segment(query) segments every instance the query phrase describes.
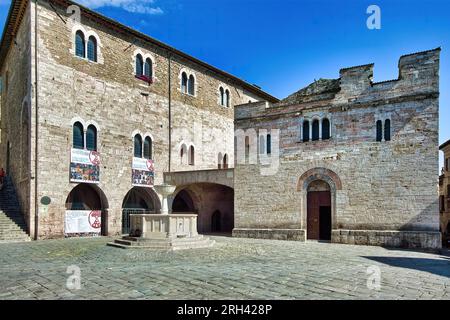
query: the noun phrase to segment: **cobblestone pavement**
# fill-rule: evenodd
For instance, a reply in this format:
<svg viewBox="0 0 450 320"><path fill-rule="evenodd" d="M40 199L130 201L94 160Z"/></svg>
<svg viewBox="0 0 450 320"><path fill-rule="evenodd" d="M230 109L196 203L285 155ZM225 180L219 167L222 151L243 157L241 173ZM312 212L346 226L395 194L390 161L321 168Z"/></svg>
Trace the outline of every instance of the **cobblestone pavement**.
<svg viewBox="0 0 450 320"><path fill-rule="evenodd" d="M450 299L450 255L418 252L371 247L308 242L295 242L214 237L217 243L213 248L171 252L162 252L120 249L106 246L110 238L52 240L36 242L0 244L0 299ZM69 275L66 270L73 264L81 269L81 290L69 290L66 285ZM380 289L376 290L376 278L377 266L381 274ZM368 279L373 289L367 287Z"/></svg>

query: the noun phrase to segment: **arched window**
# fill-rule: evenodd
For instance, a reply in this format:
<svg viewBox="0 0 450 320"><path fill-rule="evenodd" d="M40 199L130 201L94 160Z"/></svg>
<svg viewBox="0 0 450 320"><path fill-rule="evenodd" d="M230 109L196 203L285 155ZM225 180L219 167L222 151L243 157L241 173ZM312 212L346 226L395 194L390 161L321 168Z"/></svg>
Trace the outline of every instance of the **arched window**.
<svg viewBox="0 0 450 320"><path fill-rule="evenodd" d="M319 140L320 137L319 132L319 120L315 119L317 120L313 120L312 127L312 141L316 141Z"/></svg>
<svg viewBox="0 0 450 320"><path fill-rule="evenodd" d="M73 148L78 149L84 149L84 131L83 126L80 122L76 122L73 126Z"/></svg>
<svg viewBox="0 0 450 320"><path fill-rule="evenodd" d="M194 163L195 157L195 153L194 146L190 146L189 151L189 165L194 165L195 161Z"/></svg>
<svg viewBox="0 0 450 320"><path fill-rule="evenodd" d="M391 121L388 119L386 120L385 121L384 133L385 141L390 141L391 139Z"/></svg>
<svg viewBox="0 0 450 320"><path fill-rule="evenodd" d="M191 75L189 76L188 87L188 92L190 95L194 95L195 93L195 79L193 75Z"/></svg>
<svg viewBox="0 0 450 320"><path fill-rule="evenodd" d="M228 157L226 153L223 158L223 167L224 169L228 169Z"/></svg>
<svg viewBox="0 0 450 320"><path fill-rule="evenodd" d="M134 157L138 158L142 158L142 137L138 134L136 134L134 138Z"/></svg>
<svg viewBox="0 0 450 320"><path fill-rule="evenodd" d="M250 140L249 136L245 136L245 158L246 160L249 159L250 147Z"/></svg>
<svg viewBox="0 0 450 320"><path fill-rule="evenodd" d="M184 165L186 164L187 154L187 148L185 144L184 143L181 147L180 152L180 156L181 164Z"/></svg>
<svg viewBox="0 0 450 320"><path fill-rule="evenodd" d="M322 120L322 140L325 140L330 139L330 121L326 118Z"/></svg>
<svg viewBox="0 0 450 320"><path fill-rule="evenodd" d="M143 59L141 55L139 54L137 54L136 59L136 76L140 77L141 76L143 75Z"/></svg>
<svg viewBox="0 0 450 320"><path fill-rule="evenodd" d="M222 159L223 161L222 153L219 152L218 157L218 169L221 169L222 167Z"/></svg>
<svg viewBox="0 0 450 320"><path fill-rule="evenodd" d="M230 106L230 93L228 89L225 92L225 106L228 107Z"/></svg>
<svg viewBox="0 0 450 320"><path fill-rule="evenodd" d="M146 137L144 141L144 158L148 159L152 159L152 139L150 137Z"/></svg>
<svg viewBox="0 0 450 320"><path fill-rule="evenodd" d="M97 130L95 126L93 125L89 125L86 132L86 146L87 150L93 151L97 151Z"/></svg>
<svg viewBox="0 0 450 320"><path fill-rule="evenodd" d="M267 143L266 151L267 149L267 154L271 154L271 134L267 134L266 145Z"/></svg>
<svg viewBox="0 0 450 320"><path fill-rule="evenodd" d="M309 133L310 129L310 125L309 121L304 121L303 124L302 128L303 130L303 142L308 142L310 138Z"/></svg>
<svg viewBox="0 0 450 320"><path fill-rule="evenodd" d="M187 75L185 72L183 72L181 78L181 92L183 93L187 93L187 84L188 80Z"/></svg>
<svg viewBox="0 0 450 320"><path fill-rule="evenodd" d="M149 58L147 58L145 62L144 69L144 74L148 79L152 79L153 75L153 67L152 60Z"/></svg>
<svg viewBox="0 0 450 320"><path fill-rule="evenodd" d="M381 142L382 140L382 134L383 136L382 127L382 121L380 120L379 119L376 123L376 141Z"/></svg>
<svg viewBox="0 0 450 320"><path fill-rule="evenodd" d="M220 103L223 107L225 104L225 99L224 90L221 86L219 90L220 92Z"/></svg>
<svg viewBox="0 0 450 320"><path fill-rule="evenodd" d="M75 43L76 49L75 47L76 56L83 58L85 58L85 40L84 35L82 31L77 31L75 37Z"/></svg>
<svg viewBox="0 0 450 320"><path fill-rule="evenodd" d="M87 49L87 56L88 60L95 62L97 62L97 42L95 37L94 36L90 36L88 40Z"/></svg>

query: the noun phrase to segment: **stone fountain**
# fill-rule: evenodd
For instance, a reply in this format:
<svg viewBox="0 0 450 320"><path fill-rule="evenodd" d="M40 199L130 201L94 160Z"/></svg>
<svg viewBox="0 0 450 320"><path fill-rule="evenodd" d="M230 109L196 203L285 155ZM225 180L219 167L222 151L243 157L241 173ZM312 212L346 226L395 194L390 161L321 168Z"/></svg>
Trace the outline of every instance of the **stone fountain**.
<svg viewBox="0 0 450 320"><path fill-rule="evenodd" d="M201 248L213 246L214 241L202 236L197 233L197 214L193 213L172 213L168 205L168 198L174 193L176 186L165 184L154 186L155 191L162 197L162 205L159 214L130 214L130 234L107 244L109 245L122 248L156 249L171 250Z"/></svg>

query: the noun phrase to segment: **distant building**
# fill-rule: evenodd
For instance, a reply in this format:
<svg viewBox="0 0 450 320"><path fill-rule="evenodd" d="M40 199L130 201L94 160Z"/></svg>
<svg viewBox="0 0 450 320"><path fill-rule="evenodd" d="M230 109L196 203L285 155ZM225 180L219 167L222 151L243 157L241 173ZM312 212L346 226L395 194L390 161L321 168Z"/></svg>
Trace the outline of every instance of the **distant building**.
<svg viewBox="0 0 450 320"><path fill-rule="evenodd" d="M449 245L450 239L450 140L442 144L439 149L444 153L444 167L441 174L439 178L439 197L440 219L440 229L442 233L443 237L445 241L445 245Z"/></svg>

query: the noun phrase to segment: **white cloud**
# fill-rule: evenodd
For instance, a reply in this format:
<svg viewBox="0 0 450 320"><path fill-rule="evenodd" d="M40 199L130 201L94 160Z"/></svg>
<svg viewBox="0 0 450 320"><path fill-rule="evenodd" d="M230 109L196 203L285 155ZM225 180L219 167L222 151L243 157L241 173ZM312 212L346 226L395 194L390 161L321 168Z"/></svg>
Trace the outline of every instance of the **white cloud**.
<svg viewBox="0 0 450 320"><path fill-rule="evenodd" d="M82 5L94 9L104 7L114 7L121 8L127 11L132 13L136 13L156 15L164 13L162 9L153 5L155 1L153 0L78 0L77 2Z"/></svg>

